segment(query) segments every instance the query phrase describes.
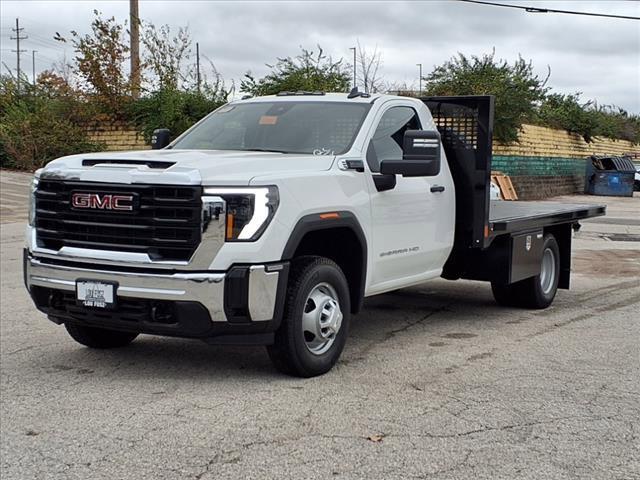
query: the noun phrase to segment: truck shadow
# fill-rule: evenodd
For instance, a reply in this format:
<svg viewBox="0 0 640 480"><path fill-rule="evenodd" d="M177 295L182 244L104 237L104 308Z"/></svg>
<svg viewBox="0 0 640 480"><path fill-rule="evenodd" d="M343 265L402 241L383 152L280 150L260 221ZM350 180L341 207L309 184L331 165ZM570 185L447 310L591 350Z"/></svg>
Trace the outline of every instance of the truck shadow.
<svg viewBox="0 0 640 480"><path fill-rule="evenodd" d="M200 341L142 335L128 347L111 350L93 350L77 346L60 350L46 359L47 367L52 371L75 373L79 375L98 375L131 379L142 377L192 381L200 378L210 380L242 377L246 379L289 379L273 368L264 347L211 346ZM346 360L342 364L348 364L350 358L364 356L372 346L388 339L397 333L420 325L421 329L415 332L415 337L412 341L428 343L438 338L443 327L450 326L458 332L481 328L478 324L490 321L497 307L493 301L488 286L477 282L456 282L436 281L422 286L409 288L381 295L367 299L363 311L352 319L351 329L343 356Z"/></svg>

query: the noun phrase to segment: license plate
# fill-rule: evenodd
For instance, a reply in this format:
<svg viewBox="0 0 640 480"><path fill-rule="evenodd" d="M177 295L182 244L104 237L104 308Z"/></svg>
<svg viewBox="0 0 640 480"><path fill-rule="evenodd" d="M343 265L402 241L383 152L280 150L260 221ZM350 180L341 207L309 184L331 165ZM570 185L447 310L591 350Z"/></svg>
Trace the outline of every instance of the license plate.
<svg viewBox="0 0 640 480"><path fill-rule="evenodd" d="M86 307L105 309L110 309L115 308L116 302L116 296L117 284L113 282L107 282L83 279L76 282L76 298L79 303Z"/></svg>

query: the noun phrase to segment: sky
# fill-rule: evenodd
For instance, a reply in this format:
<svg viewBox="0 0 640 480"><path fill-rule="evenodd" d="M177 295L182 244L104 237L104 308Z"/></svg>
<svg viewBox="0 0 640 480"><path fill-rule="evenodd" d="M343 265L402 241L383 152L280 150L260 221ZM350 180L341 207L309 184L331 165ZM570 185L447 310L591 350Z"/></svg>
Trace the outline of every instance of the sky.
<svg viewBox="0 0 640 480"><path fill-rule="evenodd" d="M381 73L387 82L418 87L418 63L422 63L425 74L459 52L468 55L481 55L495 50L496 57L513 62L519 55L533 62L536 73L544 79L550 66L551 74L548 84L555 92L568 93L582 92L584 99L595 99L600 104L614 104L634 113L640 113L640 21L548 13L528 13L522 10L450 1L345 1L251 2L139 0L140 17L157 25L168 24L174 32L179 26L188 26L194 43L199 42L204 74L211 73L210 60L228 84L239 81L247 70L260 77L277 58L297 55L302 47L313 50L318 44L333 58L351 62L352 52L348 49L359 43L368 50L379 49L382 59ZM36 50L36 74L63 58L73 59L72 47L52 40L56 31L68 36L68 31L89 32L94 9L123 21L128 18L129 0L93 1L22 1L0 0L1 72L16 68L15 40L10 40L18 16L22 33L30 38L21 41L21 66L32 77L32 50ZM640 1L585 1L495 0L495 2L537 7L633 16L640 17Z"/></svg>

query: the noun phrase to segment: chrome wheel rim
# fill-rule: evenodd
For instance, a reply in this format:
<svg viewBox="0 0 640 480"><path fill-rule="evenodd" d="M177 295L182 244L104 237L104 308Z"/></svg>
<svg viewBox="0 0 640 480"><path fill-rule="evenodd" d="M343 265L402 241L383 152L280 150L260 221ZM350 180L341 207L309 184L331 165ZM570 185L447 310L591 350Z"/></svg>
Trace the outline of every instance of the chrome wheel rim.
<svg viewBox="0 0 640 480"><path fill-rule="evenodd" d="M540 285L543 292L546 295L550 293L555 283L556 273L556 268L555 253L550 249L548 248L544 250L543 254L540 277Z"/></svg>
<svg viewBox="0 0 640 480"><path fill-rule="evenodd" d="M302 331L306 347L309 351L315 355L320 355L329 350L334 342L342 324L343 316L340 307L339 298L335 289L329 283L320 283L314 287L309 294L305 303L302 319Z"/></svg>

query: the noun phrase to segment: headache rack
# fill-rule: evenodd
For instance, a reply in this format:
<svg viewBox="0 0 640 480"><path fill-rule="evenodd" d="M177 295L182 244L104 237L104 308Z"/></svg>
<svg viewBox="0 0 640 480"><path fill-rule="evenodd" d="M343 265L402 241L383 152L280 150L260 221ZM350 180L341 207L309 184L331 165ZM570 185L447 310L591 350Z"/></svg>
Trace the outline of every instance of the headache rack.
<svg viewBox="0 0 640 480"><path fill-rule="evenodd" d="M420 98L430 110L437 128L440 133L446 156L450 167L456 190L456 225L454 249L481 248L487 247L491 240L489 236L490 196L489 188L491 169L492 145L492 134L494 114L494 96L437 96Z"/></svg>

